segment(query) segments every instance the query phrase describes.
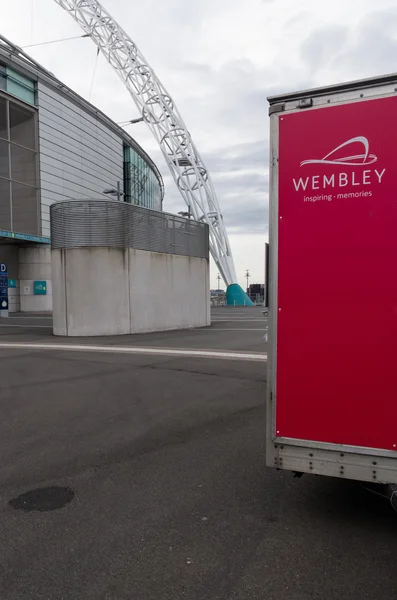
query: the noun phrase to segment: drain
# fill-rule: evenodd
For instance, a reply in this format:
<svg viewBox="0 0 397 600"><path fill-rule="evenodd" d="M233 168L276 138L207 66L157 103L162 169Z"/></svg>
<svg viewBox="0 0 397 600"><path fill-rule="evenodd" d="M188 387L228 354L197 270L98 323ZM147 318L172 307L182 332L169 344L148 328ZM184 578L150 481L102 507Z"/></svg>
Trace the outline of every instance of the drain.
<svg viewBox="0 0 397 600"><path fill-rule="evenodd" d="M53 486L54 487L41 488L30 491L10 500L9 503L14 509L28 512L33 511L40 511L40 512L56 510L61 508L68 504L74 498L74 494L73 490L67 487L63 487Z"/></svg>

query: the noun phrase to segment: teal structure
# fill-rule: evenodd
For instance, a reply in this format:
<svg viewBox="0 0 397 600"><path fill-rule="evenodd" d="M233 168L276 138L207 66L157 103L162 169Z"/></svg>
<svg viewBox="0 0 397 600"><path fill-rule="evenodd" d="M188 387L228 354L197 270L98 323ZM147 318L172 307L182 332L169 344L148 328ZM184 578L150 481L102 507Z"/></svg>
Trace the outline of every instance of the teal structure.
<svg viewBox="0 0 397 600"><path fill-rule="evenodd" d="M255 305L252 301L244 291L240 285L235 283L228 286L226 293L226 302L227 306L244 306L251 307Z"/></svg>

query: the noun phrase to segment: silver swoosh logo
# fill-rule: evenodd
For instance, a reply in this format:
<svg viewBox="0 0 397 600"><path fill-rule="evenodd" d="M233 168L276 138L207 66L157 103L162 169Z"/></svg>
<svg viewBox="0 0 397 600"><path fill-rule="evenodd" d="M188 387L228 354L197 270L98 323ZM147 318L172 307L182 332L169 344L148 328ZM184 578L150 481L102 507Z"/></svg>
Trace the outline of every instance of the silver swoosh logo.
<svg viewBox="0 0 397 600"><path fill-rule="evenodd" d="M334 149L322 159L311 159L300 162L300 166L308 164L325 164L340 165L361 166L373 164L377 161L377 156L369 153L369 144L368 139L362 136L358 136L345 142ZM331 158L337 151L347 146L357 142L362 144L364 152L361 154L335 159Z"/></svg>

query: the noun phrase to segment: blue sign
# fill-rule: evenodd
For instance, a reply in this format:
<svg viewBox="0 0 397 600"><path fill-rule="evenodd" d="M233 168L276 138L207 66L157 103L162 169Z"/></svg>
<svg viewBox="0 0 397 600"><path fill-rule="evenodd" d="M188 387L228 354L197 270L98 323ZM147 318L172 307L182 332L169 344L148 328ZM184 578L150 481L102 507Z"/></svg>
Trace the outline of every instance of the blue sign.
<svg viewBox="0 0 397 600"><path fill-rule="evenodd" d="M33 284L33 289L34 295L46 295L47 293L47 288L46 281L34 281Z"/></svg>
<svg viewBox="0 0 397 600"><path fill-rule="evenodd" d="M8 310L8 266L4 263L0 263L0 310Z"/></svg>
<svg viewBox="0 0 397 600"><path fill-rule="evenodd" d="M17 286L17 281L14 279L8 279L8 287L11 288L16 288Z"/></svg>
<svg viewBox="0 0 397 600"><path fill-rule="evenodd" d="M50 238L46 237L30 235L31 234L26 234L13 232L4 230L0 230L0 237L4 237L13 239L17 239L27 241L32 241L32 242L48 244L50 243Z"/></svg>

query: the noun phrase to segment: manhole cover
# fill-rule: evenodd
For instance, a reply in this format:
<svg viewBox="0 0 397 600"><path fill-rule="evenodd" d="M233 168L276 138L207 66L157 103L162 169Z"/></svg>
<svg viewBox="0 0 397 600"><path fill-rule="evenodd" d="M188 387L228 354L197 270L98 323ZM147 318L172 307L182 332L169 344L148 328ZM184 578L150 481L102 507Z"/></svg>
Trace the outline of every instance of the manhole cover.
<svg viewBox="0 0 397 600"><path fill-rule="evenodd" d="M70 488L53 486L54 487L41 488L29 491L9 501L9 504L15 509L29 512L32 511L50 511L62 508L72 500L74 496L74 492Z"/></svg>

